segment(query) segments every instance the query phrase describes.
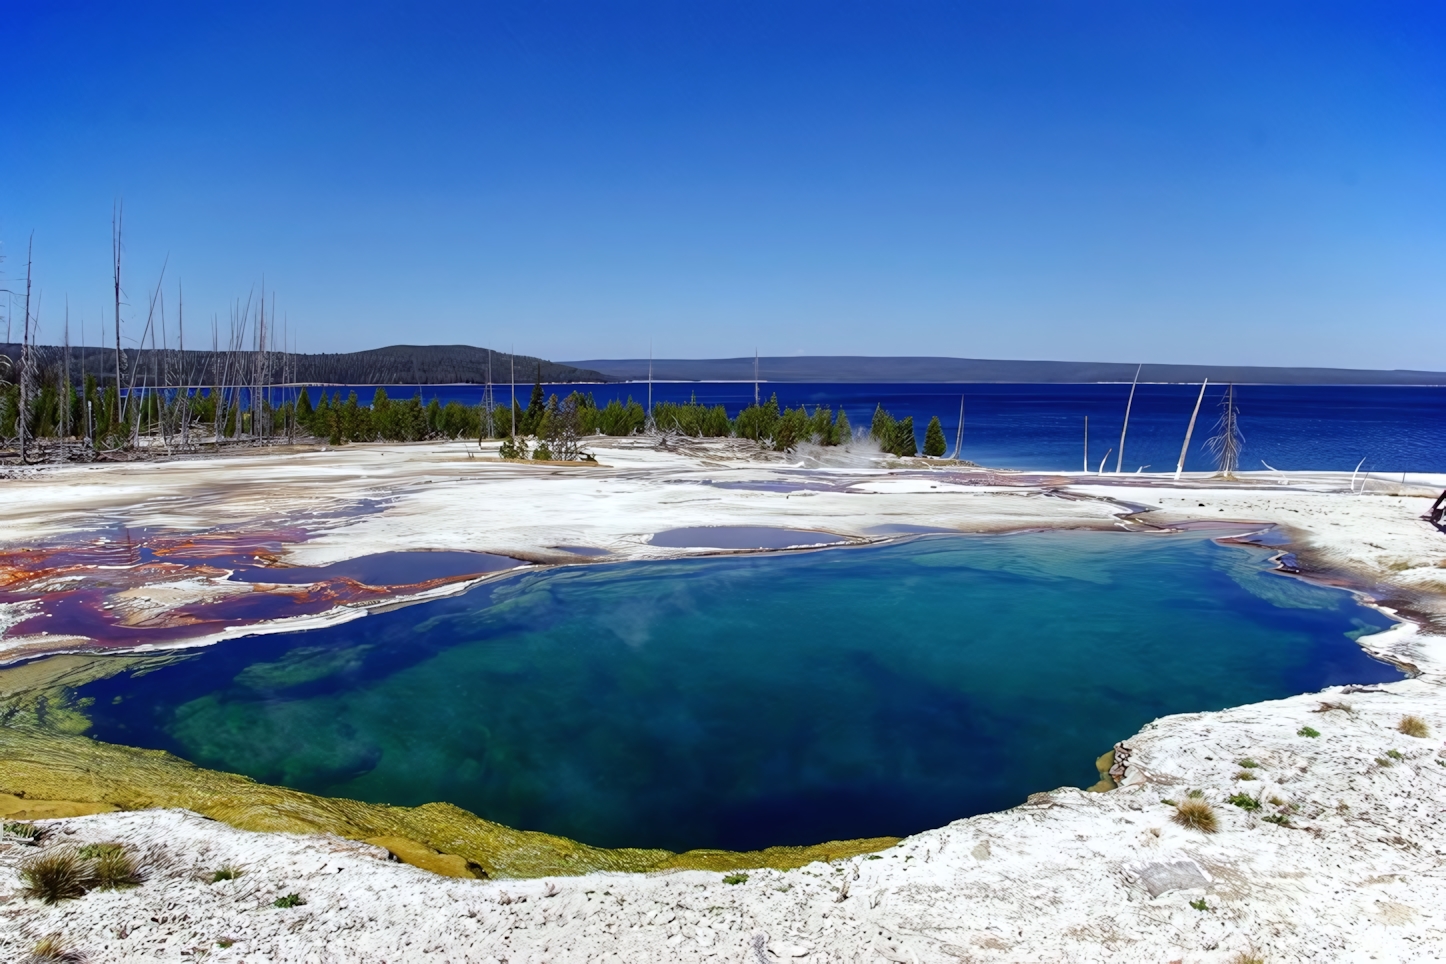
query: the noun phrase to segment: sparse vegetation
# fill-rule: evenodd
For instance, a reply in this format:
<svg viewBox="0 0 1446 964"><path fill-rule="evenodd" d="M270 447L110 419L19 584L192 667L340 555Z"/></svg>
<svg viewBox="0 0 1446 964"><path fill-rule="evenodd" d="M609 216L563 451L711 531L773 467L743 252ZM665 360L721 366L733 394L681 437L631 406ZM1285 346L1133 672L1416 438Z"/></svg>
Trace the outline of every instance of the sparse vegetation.
<svg viewBox="0 0 1446 964"><path fill-rule="evenodd" d="M1278 814L1268 814L1262 818L1264 821L1284 827L1291 827L1292 823L1288 815L1276 813Z"/></svg>
<svg viewBox="0 0 1446 964"><path fill-rule="evenodd" d="M1297 735L1300 736L1312 738L1316 738L1320 736L1320 732L1309 726L1304 726L1297 731Z"/></svg>
<svg viewBox="0 0 1446 964"><path fill-rule="evenodd" d="M1204 791L1199 789L1188 790L1186 795L1188 799L1203 799L1204 795Z"/></svg>
<svg viewBox="0 0 1446 964"><path fill-rule="evenodd" d="M273 907L285 909L303 905L307 902L296 893L291 893L276 899L273 903Z"/></svg>
<svg viewBox="0 0 1446 964"><path fill-rule="evenodd" d="M1399 751L1395 749L1392 749L1387 751L1386 755L1393 760L1398 762L1404 760L1404 755Z"/></svg>
<svg viewBox="0 0 1446 964"><path fill-rule="evenodd" d="M1239 766L1245 769L1256 769L1260 766L1257 762L1250 758L1245 758L1237 761Z"/></svg>
<svg viewBox="0 0 1446 964"><path fill-rule="evenodd" d="M1201 799L1188 799L1177 805L1173 821L1182 826L1205 833L1215 833L1218 828L1217 818L1213 807L1207 802Z"/></svg>
<svg viewBox="0 0 1446 964"><path fill-rule="evenodd" d="M42 835L41 830L33 824L25 822L4 822L3 827L3 832L5 836L18 838L24 841L31 842L37 841Z"/></svg>
<svg viewBox="0 0 1446 964"><path fill-rule="evenodd" d="M49 851L28 859L20 867L20 877L23 885L22 892L25 896L35 898L52 905L62 900L78 898L85 894L90 877L90 869L80 858L75 849L66 847Z"/></svg>
<svg viewBox="0 0 1446 964"><path fill-rule="evenodd" d="M1385 757L1375 757L1375 763L1382 768L1387 768L1393 766L1393 761Z"/></svg>
<svg viewBox="0 0 1446 964"><path fill-rule="evenodd" d="M123 845L116 843L99 843L97 844L85 844L78 849L77 853L80 858L86 860L95 860L109 853L123 850Z"/></svg>
<svg viewBox="0 0 1446 964"><path fill-rule="evenodd" d="M1261 804L1258 798L1250 796L1244 793L1235 793L1228 798L1228 802L1244 810L1251 812L1257 811L1261 808Z"/></svg>
<svg viewBox="0 0 1446 964"><path fill-rule="evenodd" d="M1201 898L1202 899L1192 900L1189 902L1190 906L1198 911L1208 911L1209 908L1205 899Z"/></svg>
<svg viewBox="0 0 1446 964"><path fill-rule="evenodd" d="M1253 773L1248 770L1243 770L1236 774L1235 779L1239 781L1253 781L1257 779L1254 773Z"/></svg>
<svg viewBox="0 0 1446 964"><path fill-rule="evenodd" d="M745 873L735 873L727 875L723 879L723 883L730 885L736 885L744 883L749 879L749 875Z"/></svg>
<svg viewBox="0 0 1446 964"><path fill-rule="evenodd" d="M1417 738L1429 738L1430 730L1425 721L1415 715L1404 715L1397 725L1397 730L1405 735Z"/></svg>
<svg viewBox="0 0 1446 964"><path fill-rule="evenodd" d="M1263 957L1253 952L1240 952L1231 960L1230 964L1266 964Z"/></svg>
<svg viewBox="0 0 1446 964"><path fill-rule="evenodd" d="M210 882L214 884L224 881L237 879L244 873L243 869L227 863L212 873Z"/></svg>
<svg viewBox="0 0 1446 964"><path fill-rule="evenodd" d="M227 949L234 945L235 941L229 938L222 938L216 942L216 946L223 949Z"/></svg>

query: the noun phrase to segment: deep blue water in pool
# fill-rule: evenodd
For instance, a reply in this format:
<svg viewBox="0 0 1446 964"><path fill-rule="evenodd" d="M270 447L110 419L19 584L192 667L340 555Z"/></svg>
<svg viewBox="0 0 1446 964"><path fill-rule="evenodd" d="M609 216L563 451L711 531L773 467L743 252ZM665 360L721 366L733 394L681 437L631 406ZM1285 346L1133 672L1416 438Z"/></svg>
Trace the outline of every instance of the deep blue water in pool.
<svg viewBox="0 0 1446 964"><path fill-rule="evenodd" d="M1363 655L1353 638L1389 625L1350 596L1269 572L1266 551L1214 544L1203 537L1064 532L985 537L928 537L889 546L680 561L578 566L509 577L458 596L311 632L230 640L147 675L117 677L85 686L99 739L167 749L195 762L318 793L406 805L445 800L511 826L559 833L597 845L748 848L910 832L1019 803L1031 792L1096 782L1093 759L1155 717L1282 697L1332 684L1398 679L1398 671Z"/></svg>

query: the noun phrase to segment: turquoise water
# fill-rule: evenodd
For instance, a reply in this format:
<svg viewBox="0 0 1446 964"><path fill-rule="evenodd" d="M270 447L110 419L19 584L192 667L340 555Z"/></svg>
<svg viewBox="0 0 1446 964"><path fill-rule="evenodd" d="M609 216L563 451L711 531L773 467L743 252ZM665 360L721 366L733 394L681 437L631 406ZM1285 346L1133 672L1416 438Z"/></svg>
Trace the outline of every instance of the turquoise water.
<svg viewBox="0 0 1446 964"><path fill-rule="evenodd" d="M1353 640L1388 623L1344 594L1269 572L1265 551L1217 545L1201 537L1066 532L984 537L929 537L887 546L682 561L579 566L514 576L458 596L311 632L230 640L166 669L87 685L98 739L169 750L198 763L317 793L399 804L448 801L510 826L554 832L598 845L743 848L912 832L1019 803L1031 792L1096 782L1092 760L1157 716L1260 701L1340 683L1398 679L1395 669L1366 657Z"/></svg>

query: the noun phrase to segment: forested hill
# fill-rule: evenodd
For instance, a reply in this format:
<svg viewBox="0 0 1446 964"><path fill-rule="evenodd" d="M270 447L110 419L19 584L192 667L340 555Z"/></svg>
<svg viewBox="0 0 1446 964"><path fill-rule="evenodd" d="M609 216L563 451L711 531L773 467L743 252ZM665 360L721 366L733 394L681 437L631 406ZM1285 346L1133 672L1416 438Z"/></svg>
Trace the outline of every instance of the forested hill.
<svg viewBox="0 0 1446 964"><path fill-rule="evenodd" d="M1075 362L973 359L944 357L776 356L757 359L759 379L776 382L928 383L932 382L1021 383L1068 383L1129 382L1135 376L1136 363ZM1141 382L1199 383L1205 377L1214 383L1315 385L1344 384L1377 385L1446 385L1446 373L1429 371L1153 364L1145 363L1140 370ZM650 365L653 379L673 381L753 381L755 358L749 357L721 359L634 359L576 361L569 364L598 371L612 379L639 380L648 377Z"/></svg>
<svg viewBox="0 0 1446 964"><path fill-rule="evenodd" d="M400 345L357 352L316 354L268 352L266 357L267 383L341 384L364 385L486 383L490 371L493 383L506 383L512 376L514 362L517 381L530 384L536 378L540 364L542 380L550 383L616 381L598 372L528 356L517 356L470 346L420 346ZM227 384L251 384L258 364L254 352L169 351L141 353L138 361L135 349L123 349L123 380L129 383L133 365L141 364L144 383L210 385L224 380ZM115 349L70 347L71 374L78 379L81 369L103 380L114 380ZM48 345L35 347L37 371L53 371L63 363L63 348ZM0 344L0 352L18 361L19 344ZM169 377L155 375L166 368L170 369Z"/></svg>

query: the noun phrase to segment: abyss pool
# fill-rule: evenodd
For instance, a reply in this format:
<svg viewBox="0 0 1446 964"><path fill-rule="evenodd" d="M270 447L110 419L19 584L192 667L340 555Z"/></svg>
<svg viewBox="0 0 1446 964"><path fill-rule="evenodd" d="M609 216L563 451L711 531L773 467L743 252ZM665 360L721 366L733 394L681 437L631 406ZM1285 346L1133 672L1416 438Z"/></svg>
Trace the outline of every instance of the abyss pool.
<svg viewBox="0 0 1446 964"><path fill-rule="evenodd" d="M1057 532L986 536L929 536L882 546L660 562L579 565L504 577L463 594L310 632L233 639L141 676L120 675L82 687L99 740L168 750L193 762L316 793L403 805L444 800L510 826L552 832L600 846L743 849L915 832L1021 802L1031 792L1095 783L1094 759L1156 717L1272 699L1336 684L1400 679L1397 669L1367 657L1354 640L1390 624L1349 595L1272 572L1265 550L1215 543L1200 535Z"/></svg>

